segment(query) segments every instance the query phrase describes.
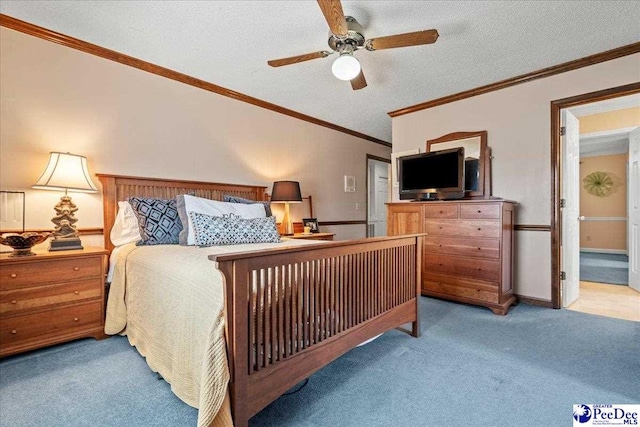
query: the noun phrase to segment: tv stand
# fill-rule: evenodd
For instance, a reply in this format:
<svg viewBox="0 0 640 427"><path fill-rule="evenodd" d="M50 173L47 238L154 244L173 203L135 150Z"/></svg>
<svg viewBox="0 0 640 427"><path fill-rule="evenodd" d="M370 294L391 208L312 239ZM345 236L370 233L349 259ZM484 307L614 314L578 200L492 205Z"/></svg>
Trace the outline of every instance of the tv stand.
<svg viewBox="0 0 640 427"><path fill-rule="evenodd" d="M440 200L451 200L464 199L465 195L464 191L459 192L440 192L421 194L418 199L410 200L413 202L424 202Z"/></svg>

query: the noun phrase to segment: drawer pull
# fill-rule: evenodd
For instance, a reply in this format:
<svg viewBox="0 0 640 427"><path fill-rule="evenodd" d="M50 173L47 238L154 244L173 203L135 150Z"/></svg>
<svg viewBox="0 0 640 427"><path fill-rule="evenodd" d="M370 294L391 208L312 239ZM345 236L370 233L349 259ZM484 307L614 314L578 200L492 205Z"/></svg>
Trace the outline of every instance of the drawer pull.
<svg viewBox="0 0 640 427"><path fill-rule="evenodd" d="M481 231L481 228L479 227L476 229L479 231Z"/></svg>
<svg viewBox="0 0 640 427"><path fill-rule="evenodd" d="M17 334L17 330L12 330L11 333L13 335Z"/></svg>
<svg viewBox="0 0 640 427"><path fill-rule="evenodd" d="M443 263L438 263L439 266L443 266Z"/></svg>
<svg viewBox="0 0 640 427"><path fill-rule="evenodd" d="M73 267L74 272L75 271L79 271L80 270L79 267Z"/></svg>
<svg viewBox="0 0 640 427"><path fill-rule="evenodd" d="M74 291L75 296L76 295L79 295L79 291Z"/></svg>
<svg viewBox="0 0 640 427"><path fill-rule="evenodd" d="M477 268L478 271L482 271L482 269L481 268Z"/></svg>
<svg viewBox="0 0 640 427"><path fill-rule="evenodd" d="M73 321L74 319L74 322L78 322L79 320L79 318L78 317L74 317Z"/></svg>
<svg viewBox="0 0 640 427"><path fill-rule="evenodd" d="M13 278L17 278L17 274L13 273L9 275L11 276L9 277Z"/></svg>
<svg viewBox="0 0 640 427"><path fill-rule="evenodd" d="M439 213L442 214L445 212L442 210L440 210Z"/></svg>
<svg viewBox="0 0 640 427"><path fill-rule="evenodd" d="M481 213L482 211L481 210L477 210L477 213Z"/></svg>
<svg viewBox="0 0 640 427"><path fill-rule="evenodd" d="M17 304L17 301L16 300L12 300L11 303L12 304Z"/></svg>
<svg viewBox="0 0 640 427"><path fill-rule="evenodd" d="M481 250L481 247L478 247L477 250Z"/></svg>
<svg viewBox="0 0 640 427"><path fill-rule="evenodd" d="M441 230L444 228L441 226L437 227Z"/></svg>

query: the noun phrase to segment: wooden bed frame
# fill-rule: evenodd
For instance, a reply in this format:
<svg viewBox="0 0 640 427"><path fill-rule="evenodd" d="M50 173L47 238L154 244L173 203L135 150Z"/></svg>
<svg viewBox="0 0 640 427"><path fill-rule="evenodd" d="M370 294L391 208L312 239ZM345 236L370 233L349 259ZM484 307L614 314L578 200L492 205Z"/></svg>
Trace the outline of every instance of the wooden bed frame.
<svg viewBox="0 0 640 427"><path fill-rule="evenodd" d="M249 419L292 387L321 368L364 341L389 330L411 323L411 336L419 337L418 298L420 294L422 236L412 235L321 243L295 247L210 256L225 277L225 303L227 354L230 373L230 394L232 414L235 427L247 427ZM109 234L115 220L117 202L135 196L172 198L179 194L189 193L216 200L227 194L258 200L265 200L266 187L131 177L97 174L103 186L105 247L112 250Z"/></svg>

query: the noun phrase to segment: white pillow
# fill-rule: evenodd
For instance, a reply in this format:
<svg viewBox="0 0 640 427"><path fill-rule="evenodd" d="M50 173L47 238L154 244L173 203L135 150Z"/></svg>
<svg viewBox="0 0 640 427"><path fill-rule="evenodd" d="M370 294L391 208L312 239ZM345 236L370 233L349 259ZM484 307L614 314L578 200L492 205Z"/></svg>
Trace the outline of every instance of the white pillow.
<svg viewBox="0 0 640 427"><path fill-rule="evenodd" d="M194 226L191 217L190 212L194 212L212 216L220 217L231 214L238 216L244 219L265 218L266 216L264 205L258 203L254 204L242 204L217 201L188 195L184 195L184 205L186 213L188 225L187 245L196 245Z"/></svg>
<svg viewBox="0 0 640 427"><path fill-rule="evenodd" d="M129 243L141 240L138 221L133 209L128 201L120 201L118 204L118 211L115 222L110 232L110 239L113 245L117 247Z"/></svg>

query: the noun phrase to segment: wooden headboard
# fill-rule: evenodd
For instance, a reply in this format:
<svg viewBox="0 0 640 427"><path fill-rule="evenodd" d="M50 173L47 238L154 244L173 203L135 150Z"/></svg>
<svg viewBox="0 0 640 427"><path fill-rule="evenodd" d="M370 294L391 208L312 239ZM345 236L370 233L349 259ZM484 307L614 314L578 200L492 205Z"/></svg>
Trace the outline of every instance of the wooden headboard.
<svg viewBox="0 0 640 427"><path fill-rule="evenodd" d="M96 174L103 187L104 246L110 251L114 248L109 237L110 233L115 221L119 201L123 201L130 197L155 197L169 199L181 194L191 193L196 196L216 200L222 200L224 195L232 195L258 201L267 200L266 193L266 187L237 184L213 183L193 181L137 177L102 174Z"/></svg>

